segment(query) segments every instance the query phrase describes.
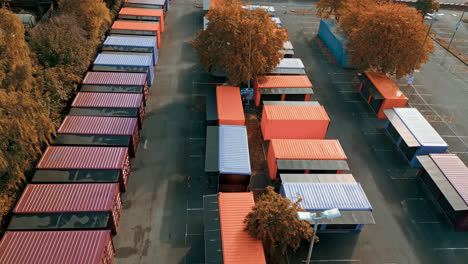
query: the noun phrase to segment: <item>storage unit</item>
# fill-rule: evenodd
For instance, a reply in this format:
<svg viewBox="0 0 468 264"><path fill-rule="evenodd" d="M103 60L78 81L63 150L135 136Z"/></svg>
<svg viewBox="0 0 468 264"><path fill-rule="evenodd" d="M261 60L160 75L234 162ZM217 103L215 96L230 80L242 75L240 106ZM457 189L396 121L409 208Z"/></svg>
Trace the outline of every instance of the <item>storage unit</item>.
<svg viewBox="0 0 468 264"><path fill-rule="evenodd" d="M102 116L125 117L137 117L139 128L141 128L143 123L145 114L144 103L142 94L111 93L90 93L78 92L72 103L72 108L68 114L72 116Z"/></svg>
<svg viewBox="0 0 468 264"><path fill-rule="evenodd" d="M290 75L304 75L306 74L304 66L301 59L297 58L282 58L280 62L276 67L274 71L269 74Z"/></svg>
<svg viewBox="0 0 468 264"><path fill-rule="evenodd" d="M216 88L217 106L217 110L219 122L219 125L237 125L241 126L245 125L245 119L240 91L240 87L221 86L217 86Z"/></svg>
<svg viewBox="0 0 468 264"><path fill-rule="evenodd" d="M262 9L266 11L268 11L266 12L272 16L276 15L275 14L275 7L273 6L268 6L252 5L247 5L247 8L253 11L254 10L258 9Z"/></svg>
<svg viewBox="0 0 468 264"><path fill-rule="evenodd" d="M207 125L217 125L218 123L217 101L216 90L214 89L210 89L207 91L206 100L206 121Z"/></svg>
<svg viewBox="0 0 468 264"><path fill-rule="evenodd" d="M460 231L468 231L468 225L468 169L464 163L454 154L431 154L416 157L422 166L418 174L442 209L450 220L455 226L455 230Z"/></svg>
<svg viewBox="0 0 468 264"><path fill-rule="evenodd" d="M271 180L275 180L282 173L341 173L345 170L349 170L347 162L347 158L338 140L325 140L303 139L271 139L267 157L268 166Z"/></svg>
<svg viewBox="0 0 468 264"><path fill-rule="evenodd" d="M42 230L65 230L88 229L109 229L116 235L122 208L122 202L118 184L108 184L30 184L26 187L13 212L12 218L7 230L21 231Z"/></svg>
<svg viewBox="0 0 468 264"><path fill-rule="evenodd" d="M284 106L282 105L289 106L320 106L319 102L317 101L263 101L264 105L279 105Z"/></svg>
<svg viewBox="0 0 468 264"><path fill-rule="evenodd" d="M248 213L252 212L252 208L255 204L252 191L247 193L219 193L218 197L219 207L219 214L221 233L223 256L223 263L226 264L253 263L258 264L266 263L262 242L259 240L250 236L247 231L244 230L245 227L244 220Z"/></svg>
<svg viewBox="0 0 468 264"><path fill-rule="evenodd" d="M117 173L121 191L126 191L126 187L131 170L130 162L127 148L123 147L83 147L61 146L51 146L46 149L36 167L36 171L32 181L36 183L96 183L111 182ZM99 178L102 175L106 177Z"/></svg>
<svg viewBox="0 0 468 264"><path fill-rule="evenodd" d="M347 40L341 32L337 32L338 25L334 21L333 19L321 19L319 27L318 36L324 43L333 55L340 67L350 69L355 68L349 64L348 56L350 55L346 52L346 46L345 44Z"/></svg>
<svg viewBox="0 0 468 264"><path fill-rule="evenodd" d="M160 48L161 36L161 31L160 27L159 22L148 22L136 21L122 20L118 20L113 23L111 29L111 33L114 34L135 35L148 36L155 36L157 39L157 48Z"/></svg>
<svg viewBox="0 0 468 264"><path fill-rule="evenodd" d="M136 37L118 36L114 35L112 36L108 36L104 42L102 50L104 51L115 52L123 53L131 55L153 55L153 66L157 64L158 57L158 53L157 42L156 38L140 38Z"/></svg>
<svg viewBox="0 0 468 264"><path fill-rule="evenodd" d="M164 31L164 12L165 11L156 9L136 8L130 8L124 7L119 11L118 18L120 19L135 20L148 21L155 22L159 22L160 29L162 34Z"/></svg>
<svg viewBox="0 0 468 264"><path fill-rule="evenodd" d="M264 105L261 121L261 127L263 138L264 140L277 139L324 139L329 126L330 120L323 106L284 105Z"/></svg>
<svg viewBox="0 0 468 264"><path fill-rule="evenodd" d="M364 74L360 74L359 77L361 81L359 89L360 93L366 102L367 102L377 115L377 117L381 119L385 119L386 117L382 110L401 107L405 107L407 105L408 99L392 81L385 75L381 73L373 72L365 72Z"/></svg>
<svg viewBox="0 0 468 264"><path fill-rule="evenodd" d="M251 170L248 143L247 130L245 126L239 126L221 125L219 128L219 158L218 167L219 171L218 192L247 191L250 181Z"/></svg>
<svg viewBox="0 0 468 264"><path fill-rule="evenodd" d="M94 71L109 72L124 72L147 73L147 82L150 87L153 83L154 75L153 60L153 56L149 55L141 55L119 54L104 54L100 53L94 61L92 70Z"/></svg>
<svg viewBox="0 0 468 264"><path fill-rule="evenodd" d="M352 174L280 174L280 178L282 183L356 183L356 181Z"/></svg>
<svg viewBox="0 0 468 264"><path fill-rule="evenodd" d="M206 142L205 163L205 173L219 173L218 163L219 161L219 127L217 126L207 126Z"/></svg>
<svg viewBox="0 0 468 264"><path fill-rule="evenodd" d="M128 147L130 156L135 156L140 139L137 118L112 117L90 116L66 116L57 131L57 136L54 141L54 145L71 146L96 146L119 147Z"/></svg>
<svg viewBox="0 0 468 264"><path fill-rule="evenodd" d="M155 9L161 9L165 11L168 11L169 7L169 0L125 0L124 5L124 7L138 8Z"/></svg>
<svg viewBox="0 0 468 264"><path fill-rule="evenodd" d="M324 183L306 182L300 183L293 182L289 183L282 183L280 191L281 195L289 199L293 202L297 201L299 197L303 200L298 204L305 210L315 213L319 216L322 211L337 208L340 210L341 216L333 219L322 219L318 227L319 231L332 230L362 230L363 226L369 224L376 224L372 215L372 207L359 183Z"/></svg>
<svg viewBox="0 0 468 264"><path fill-rule="evenodd" d="M282 27L282 24L280 18L276 17L271 17L272 21L279 27Z"/></svg>
<svg viewBox="0 0 468 264"><path fill-rule="evenodd" d="M289 41L287 41L283 43L283 50L280 50L281 53L283 53L285 58L292 58L294 55L294 49L291 42Z"/></svg>
<svg viewBox="0 0 468 264"><path fill-rule="evenodd" d="M30 263L38 264L61 263L109 264L113 262L115 252L109 230L102 231L7 231L0 242L0 263L5 264L16 264L20 263L25 264Z"/></svg>
<svg viewBox="0 0 468 264"><path fill-rule="evenodd" d="M430 154L428 153L442 153L446 152L448 145L424 117L416 108L395 108L387 110L383 110L388 119L385 128L388 133L398 148L409 162L412 167L420 167L420 164L415 156Z"/></svg>
<svg viewBox="0 0 468 264"><path fill-rule="evenodd" d="M257 106L262 105L264 100L273 101L309 101L312 93L313 95L312 85L307 75L271 75L267 76L263 76L264 80L260 81L256 76L254 79L254 98Z"/></svg>

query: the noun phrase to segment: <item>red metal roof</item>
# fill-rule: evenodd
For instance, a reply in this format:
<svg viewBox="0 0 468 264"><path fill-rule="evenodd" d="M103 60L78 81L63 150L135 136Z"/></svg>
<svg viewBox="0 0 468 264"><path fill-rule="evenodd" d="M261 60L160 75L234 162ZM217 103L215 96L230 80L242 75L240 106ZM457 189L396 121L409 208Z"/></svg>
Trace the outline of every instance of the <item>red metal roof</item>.
<svg viewBox="0 0 468 264"><path fill-rule="evenodd" d="M124 147L83 147L61 146L49 146L43 154L36 168L41 169L122 169L126 156L127 156L128 148Z"/></svg>
<svg viewBox="0 0 468 264"><path fill-rule="evenodd" d="M150 31L159 31L160 29L159 22L150 22L132 21L122 20L118 20L113 23L113 24L111 28L114 29L129 30Z"/></svg>
<svg viewBox="0 0 468 264"><path fill-rule="evenodd" d="M330 120L323 106L312 106L290 105L264 105L264 109L266 113L269 120Z"/></svg>
<svg viewBox="0 0 468 264"><path fill-rule="evenodd" d="M70 212L98 212L111 211L115 195L118 190L118 184L113 184L28 184L24 191L14 210L14 213L47 213Z"/></svg>
<svg viewBox="0 0 468 264"><path fill-rule="evenodd" d="M119 14L122 15L142 16L153 17L159 17L163 18L164 14L164 11L161 9L156 9L136 8L131 8L125 7L120 10Z"/></svg>
<svg viewBox="0 0 468 264"><path fill-rule="evenodd" d="M143 95L135 93L94 93L78 92L72 104L72 107L87 107L120 108L140 108L141 102Z"/></svg>
<svg viewBox="0 0 468 264"><path fill-rule="evenodd" d="M0 263L5 264L45 264L58 263L89 264L99 264L104 253L104 249L110 238L110 230L104 230L102 231L14 231L7 231L0 242Z"/></svg>
<svg viewBox="0 0 468 264"><path fill-rule="evenodd" d="M98 135L132 135L134 131L137 124L137 118L115 117L87 116L66 116L62 123L58 129L57 133L64 134L75 134Z"/></svg>
<svg viewBox="0 0 468 264"><path fill-rule="evenodd" d="M331 140L287 139L272 139L270 144L270 148L273 148L275 155L276 159L287 159L310 160L348 160L338 140Z"/></svg>
<svg viewBox="0 0 468 264"><path fill-rule="evenodd" d="M87 72L82 84L89 85L135 85L139 85L143 86L146 82L147 74L145 73L138 73L116 72Z"/></svg>
<svg viewBox="0 0 468 264"><path fill-rule="evenodd" d="M265 80L258 83L259 88L311 88L313 87L307 75L273 75L269 76L264 76Z"/></svg>
<svg viewBox="0 0 468 264"><path fill-rule="evenodd" d="M224 193L220 192L218 196L222 243L224 264L257 264L266 263L262 243L261 241L251 237L244 229L246 225L243 221L248 213L252 211L252 208L255 204L252 192L236 193Z"/></svg>
<svg viewBox="0 0 468 264"><path fill-rule="evenodd" d="M431 158L455 189L468 205L468 169L461 159L455 154L429 154Z"/></svg>
<svg viewBox="0 0 468 264"><path fill-rule="evenodd" d="M240 91L240 87L222 86L216 86L217 103L217 107L219 123L225 125L245 125L245 118Z"/></svg>
<svg viewBox="0 0 468 264"><path fill-rule="evenodd" d="M389 77L384 74L375 72L365 72L366 75L376 88L382 95L384 98L389 99L407 99L407 98Z"/></svg>

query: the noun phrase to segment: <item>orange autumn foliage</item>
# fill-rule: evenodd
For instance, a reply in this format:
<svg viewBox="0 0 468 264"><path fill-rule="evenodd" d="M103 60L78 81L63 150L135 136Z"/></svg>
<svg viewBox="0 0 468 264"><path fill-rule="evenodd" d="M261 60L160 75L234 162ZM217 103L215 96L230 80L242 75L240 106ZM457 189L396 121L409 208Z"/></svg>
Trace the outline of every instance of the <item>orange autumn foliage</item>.
<svg viewBox="0 0 468 264"><path fill-rule="evenodd" d="M334 15L337 20L340 18L337 15L337 11L342 7L345 1L346 0L319 0L316 4L316 15L321 18L328 19L333 17Z"/></svg>

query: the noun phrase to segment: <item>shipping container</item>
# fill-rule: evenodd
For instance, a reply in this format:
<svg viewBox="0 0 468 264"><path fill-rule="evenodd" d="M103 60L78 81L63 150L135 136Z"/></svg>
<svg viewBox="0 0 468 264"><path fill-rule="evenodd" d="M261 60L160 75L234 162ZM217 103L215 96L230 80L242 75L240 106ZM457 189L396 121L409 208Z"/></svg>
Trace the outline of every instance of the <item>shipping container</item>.
<svg viewBox="0 0 468 264"><path fill-rule="evenodd" d="M9 231L30 231L37 230L45 231L58 230L109 229L116 235L122 208L122 202L118 184L29 184L25 189L14 209L12 218L8 227Z"/></svg>
<svg viewBox="0 0 468 264"><path fill-rule="evenodd" d="M312 213L316 213L319 217L322 211L337 208L340 210L341 216L333 219L322 219L318 227L318 231L335 230L352 230L361 231L364 225L376 224L372 214L372 207L364 191L359 183L331 183L309 182L291 182L289 183L282 183L280 190L281 195L289 199L293 202L297 201L299 197L303 200L299 204L301 208Z"/></svg>
<svg viewBox="0 0 468 264"><path fill-rule="evenodd" d="M312 93L313 95L312 85L307 75L271 75L262 77L265 79L259 80L256 76L254 79L254 97L256 105L257 106L263 105L263 101L309 101Z"/></svg>
<svg viewBox="0 0 468 264"><path fill-rule="evenodd" d="M203 232L205 251L205 264L218 264L223 263L223 258L222 243L220 225L219 213L219 209L218 194L212 195L203 195L203 220L204 234Z"/></svg>
<svg viewBox="0 0 468 264"><path fill-rule="evenodd" d="M94 61L92 71L109 72L125 72L146 73L148 85L151 86L153 82L154 78L153 56L149 55L140 55L118 54L104 54L100 53Z"/></svg>
<svg viewBox="0 0 468 264"><path fill-rule="evenodd" d="M143 98L145 106L148 99L149 93L147 82L147 75L144 73L111 72L87 72L80 89L81 92L115 93L138 93L143 94Z"/></svg>
<svg viewBox="0 0 468 264"><path fill-rule="evenodd" d="M276 180L281 173L341 173L345 170L350 170L347 162L347 158L338 140L325 140L303 139L271 139L268 150L267 159L268 166L271 180Z"/></svg>
<svg viewBox="0 0 468 264"><path fill-rule="evenodd" d="M271 75L304 75L306 74L305 70L304 65L301 59L297 58L284 58L282 59L281 59L279 64L276 67L273 72L269 73Z"/></svg>
<svg viewBox="0 0 468 264"><path fill-rule="evenodd" d="M245 126L220 125L219 128L219 153L218 162L219 176L218 189L220 192L247 191L250 181L251 170L249 152L247 130Z"/></svg>
<svg viewBox="0 0 468 264"><path fill-rule="evenodd" d="M408 99L393 82L389 77L384 74L375 72L366 72L363 74L359 74L360 84L359 91L361 95L364 99L369 105L376 114L379 119L387 119L383 111L383 110L401 107L405 107L407 105Z"/></svg>
<svg viewBox="0 0 468 264"><path fill-rule="evenodd" d="M385 128L387 132L412 167L419 167L421 166L416 157L422 155L426 155L432 153L445 153L448 147L447 143L442 138L424 117L416 108L392 108L394 109L383 110L388 119Z"/></svg>
<svg viewBox="0 0 468 264"><path fill-rule="evenodd" d="M108 182L116 176L113 175L118 174L118 179L121 191L126 191L126 188L131 170L130 162L128 152L128 148L122 147L86 147L64 146L51 146L46 149L36 167L36 171L32 181L36 183L99 183ZM102 175L106 176L101 179L97 177ZM53 173L58 170L60 173Z"/></svg>
<svg viewBox="0 0 468 264"><path fill-rule="evenodd" d="M148 22L138 21L120 20L116 20L113 24L111 28L111 33L114 34L136 35L147 36L153 36L157 38L157 48L160 48L161 42L161 34L159 22Z"/></svg>
<svg viewBox="0 0 468 264"><path fill-rule="evenodd" d="M280 50L280 52L284 54L284 58L293 58L294 54L294 49L291 42L289 41L287 41L283 43L283 50Z"/></svg>
<svg viewBox="0 0 468 264"><path fill-rule="evenodd" d="M428 155L416 156L422 167L418 173L418 175L422 180L433 197L438 203L443 211L454 225L456 231L468 231L468 190L467 186L468 180L468 169L461 159L455 154L430 154Z"/></svg>
<svg viewBox="0 0 468 264"><path fill-rule="evenodd" d="M206 121L207 125L217 125L218 123L217 101L216 90L214 89L210 89L207 91L206 100Z"/></svg>
<svg viewBox="0 0 468 264"><path fill-rule="evenodd" d="M261 121L261 127L263 138L264 140L277 139L324 139L326 135L330 121L330 120L323 106L286 105L264 105Z"/></svg>
<svg viewBox="0 0 468 264"><path fill-rule="evenodd" d="M219 125L237 125L241 126L245 125L245 118L244 114L242 101L239 87L221 86L217 86L216 88L217 106L217 110L219 122Z"/></svg>
<svg viewBox="0 0 468 264"><path fill-rule="evenodd" d="M262 9L266 11L266 12L272 16L276 15L275 14L275 7L273 6L268 6L252 5L247 5L247 9L252 10L252 11L258 9Z"/></svg>
<svg viewBox="0 0 468 264"><path fill-rule="evenodd" d="M113 262L115 251L111 238L110 231L106 230L98 231L7 231L0 242L0 263L5 264L39 264L62 263L109 264Z"/></svg>
<svg viewBox="0 0 468 264"><path fill-rule="evenodd" d="M119 19L136 20L144 21L159 22L160 30L162 34L164 31L164 11L162 10L155 9L135 8L131 8L123 7L119 12L118 17Z"/></svg>
<svg viewBox="0 0 468 264"><path fill-rule="evenodd" d="M282 25L280 18L276 17L272 16L274 17L271 17L271 19L279 28L283 26Z"/></svg>
<svg viewBox="0 0 468 264"><path fill-rule="evenodd" d="M110 93L90 93L78 92L71 105L72 107L68 115L75 116L102 116L125 117L138 117L138 125L141 130L143 124L145 113L143 94Z"/></svg>
<svg viewBox="0 0 468 264"><path fill-rule="evenodd" d="M205 163L205 173L214 173L218 174L219 172L218 164L219 160L219 127L217 126L207 126L206 142Z"/></svg>
<svg viewBox="0 0 468 264"><path fill-rule="evenodd" d="M244 230L245 226L244 220L248 213L252 212L252 209L255 204L253 194L251 191L246 193L219 193L218 197L219 209L219 215L221 234L223 257L223 263L226 264L252 263L259 264L266 263L263 246L261 241L250 236L247 231Z"/></svg>
<svg viewBox="0 0 468 264"><path fill-rule="evenodd" d="M126 0L124 3L124 7L136 8L153 9L160 9L166 11L170 10L169 9L169 0Z"/></svg>
<svg viewBox="0 0 468 264"><path fill-rule="evenodd" d="M103 44L102 52L119 52L115 54L143 55L149 55L153 56L153 66L157 64L158 58L158 50L156 42L157 42L156 38L144 38L121 36L117 36L113 35L107 37Z"/></svg>
<svg viewBox="0 0 468 264"><path fill-rule="evenodd" d="M320 106L320 103L317 101L263 101L263 104L266 105L272 105L289 106Z"/></svg>
<svg viewBox="0 0 468 264"><path fill-rule="evenodd" d="M346 50L346 46L345 44L347 40L345 36L340 32L338 30L338 25L336 24L334 19L321 19L319 26L318 36L323 42L334 57L339 66L343 68L351 69L355 68L349 63L349 55Z"/></svg>
<svg viewBox="0 0 468 264"><path fill-rule="evenodd" d="M356 181L352 174L280 174L280 178L282 183L355 183Z"/></svg>
<svg viewBox="0 0 468 264"><path fill-rule="evenodd" d="M130 156L135 156L140 139L140 137L137 118L113 117L89 116L66 116L57 131L57 136L54 141L53 145L62 146L94 146L117 147L128 147Z"/></svg>

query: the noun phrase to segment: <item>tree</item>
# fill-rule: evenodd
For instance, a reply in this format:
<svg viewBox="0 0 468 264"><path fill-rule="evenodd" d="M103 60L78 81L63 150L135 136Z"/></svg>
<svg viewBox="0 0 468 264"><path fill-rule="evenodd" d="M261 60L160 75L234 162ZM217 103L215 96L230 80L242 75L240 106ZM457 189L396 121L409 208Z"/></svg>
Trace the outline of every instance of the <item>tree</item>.
<svg viewBox="0 0 468 264"><path fill-rule="evenodd" d="M440 6L439 2L438 2L434 0L417 0L415 6L416 10L417 10L421 11L423 18L426 14L430 13L433 13L439 11Z"/></svg>
<svg viewBox="0 0 468 264"><path fill-rule="evenodd" d="M323 18L328 19L335 15L336 20L339 20L339 16L337 16L337 11L343 6L344 0L319 0L316 5L316 15L321 18Z"/></svg>
<svg viewBox="0 0 468 264"><path fill-rule="evenodd" d="M196 37L191 43L205 69L213 74L218 66L220 70L227 73L230 83L237 84L248 80L254 76L263 75L273 70L283 57L283 54L279 52L283 47L283 43L288 40L287 33L285 29L277 27L265 10L259 9L251 11L251 23L249 17L249 11L243 8L238 0L234 0L211 10L207 13L208 24L207 29L199 32ZM249 68L249 33L251 33L251 63Z"/></svg>
<svg viewBox="0 0 468 264"><path fill-rule="evenodd" d="M312 236L313 230L309 222L297 219L297 211L304 211L299 205L300 200L293 203L288 199L274 192L273 187L269 186L256 203L252 211L246 217L244 221L247 225L245 230L253 237L263 241L265 245L270 245L270 252L271 256L275 247L279 248L284 255L289 246L295 251L299 248L301 241L304 239L310 240ZM318 241L317 236L315 239Z"/></svg>
<svg viewBox="0 0 468 264"><path fill-rule="evenodd" d="M395 75L399 78L412 72L418 57L421 54L417 67L420 68L422 63L429 61L429 54L433 52L434 48L433 42L429 37L421 53L421 51L428 29L428 25L424 24L423 20L418 11L408 8L406 5L388 2L376 2L373 0L348 0L338 12L340 16L339 25L339 29L348 39L346 46L349 53L350 64L355 65L361 70L371 69L386 74Z"/></svg>

